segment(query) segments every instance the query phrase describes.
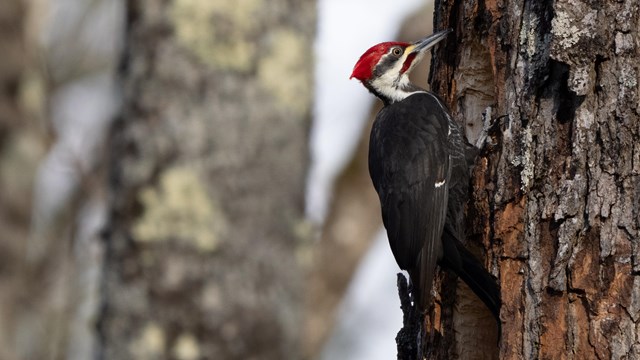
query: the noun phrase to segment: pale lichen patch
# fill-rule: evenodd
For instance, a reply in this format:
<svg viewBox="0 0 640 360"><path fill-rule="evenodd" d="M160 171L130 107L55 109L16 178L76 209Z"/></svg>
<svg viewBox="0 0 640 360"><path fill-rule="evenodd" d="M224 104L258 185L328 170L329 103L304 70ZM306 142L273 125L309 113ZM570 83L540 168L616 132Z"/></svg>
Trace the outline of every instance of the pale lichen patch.
<svg viewBox="0 0 640 360"><path fill-rule="evenodd" d="M308 111L310 106L311 78L310 74L307 70L310 59L308 55L310 50L303 36L288 30L282 29L274 31L271 37L270 48L260 60L258 66L258 78L262 87L274 96L280 105L291 110L297 115L301 115Z"/></svg>
<svg viewBox="0 0 640 360"><path fill-rule="evenodd" d="M615 36L615 54L618 55L627 53L633 51L634 47L634 40L632 34L626 34L621 32L617 32Z"/></svg>
<svg viewBox="0 0 640 360"><path fill-rule="evenodd" d="M202 291L201 295L200 302L205 310L212 312L220 311L223 307L224 304L222 291L219 284L215 282L211 281L206 284Z"/></svg>
<svg viewBox="0 0 640 360"><path fill-rule="evenodd" d="M23 109L24 109L35 118L40 119L45 117L47 100L47 85L44 77L43 77L38 73L32 71L26 73L20 87L19 100Z"/></svg>
<svg viewBox="0 0 640 360"><path fill-rule="evenodd" d="M527 54L530 58L536 54L538 48L537 39L539 20L539 18L532 14L530 18L523 25L521 29L520 36L520 45L526 49Z"/></svg>
<svg viewBox="0 0 640 360"><path fill-rule="evenodd" d="M576 113L576 125L579 130L587 130L591 129L595 122L595 118L594 113L589 110L590 109L582 108ZM587 136L583 132L585 131L581 131L580 135Z"/></svg>
<svg viewBox="0 0 640 360"><path fill-rule="evenodd" d="M567 49L577 44L583 37L592 38L594 34L594 27L596 23L597 12L594 10L590 11L583 17L579 20L567 12L560 9L556 14L552 21L552 33L559 44L561 48Z"/></svg>
<svg viewBox="0 0 640 360"><path fill-rule="evenodd" d="M170 14L174 23L178 41L189 50L203 63L216 68L233 70L243 72L250 70L252 62L256 55L256 46L252 38L258 27L258 15L262 4L262 0L239 0L235 1L217 0L200 1L196 0L176 0L173 4Z"/></svg>
<svg viewBox="0 0 640 360"><path fill-rule="evenodd" d="M640 319L640 277L634 275L632 290L630 291L631 299L629 306L628 305L627 310L633 321L637 323Z"/></svg>
<svg viewBox="0 0 640 360"><path fill-rule="evenodd" d="M173 349L173 354L177 359L182 360L194 360L200 358L200 351L198 343L196 338L191 334L186 333L179 336Z"/></svg>
<svg viewBox="0 0 640 360"><path fill-rule="evenodd" d="M38 165L46 152L42 137L35 132L29 131L15 131L13 136L9 136L2 144L4 149L0 154L0 186L3 190L3 200L17 204L25 200L20 195L30 193L33 185L33 175L36 173Z"/></svg>
<svg viewBox="0 0 640 360"><path fill-rule="evenodd" d="M590 72L590 66L572 66L570 70L569 85L570 89L575 92L579 96L583 96L587 94L591 90L592 84Z"/></svg>
<svg viewBox="0 0 640 360"><path fill-rule="evenodd" d="M139 199L143 206L144 213L137 223L133 226L133 235L137 241L149 243L162 240L173 239L191 244L201 251L212 251L216 249L221 237L226 231L226 221L222 212L207 192L205 187L195 170L183 167L175 167L167 170L161 174L158 186L145 188L141 191Z"/></svg>
<svg viewBox="0 0 640 360"><path fill-rule="evenodd" d="M142 330L138 338L131 343L131 353L136 357L134 358L142 360L149 359L156 359L161 357L164 353L165 343L166 343L165 334L162 328L158 325L154 323L149 323Z"/></svg>
<svg viewBox="0 0 640 360"><path fill-rule="evenodd" d="M633 153L633 161L632 174L635 175L640 175L640 143L636 143L634 144Z"/></svg>
<svg viewBox="0 0 640 360"><path fill-rule="evenodd" d="M512 160L512 164L515 166L521 166L522 168L520 175L521 175L521 191L527 192L530 188L532 184L535 172L535 165L532 158L532 150L533 138L531 128L524 129L524 135L522 139L523 152L522 156Z"/></svg>
<svg viewBox="0 0 640 360"><path fill-rule="evenodd" d="M620 74L619 82L621 86L631 89L635 88L638 84L637 74L635 68L630 64L626 62L622 64Z"/></svg>

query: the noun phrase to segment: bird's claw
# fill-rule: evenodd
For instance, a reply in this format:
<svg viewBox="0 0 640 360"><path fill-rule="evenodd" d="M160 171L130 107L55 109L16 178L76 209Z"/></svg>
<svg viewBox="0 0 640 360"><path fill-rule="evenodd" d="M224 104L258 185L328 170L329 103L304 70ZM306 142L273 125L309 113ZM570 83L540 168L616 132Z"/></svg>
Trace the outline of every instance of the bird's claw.
<svg viewBox="0 0 640 360"><path fill-rule="evenodd" d="M510 116L508 115L499 116L494 118L492 116L492 107L490 106L485 109L482 115L482 122L483 126L479 136L474 145L477 149L482 150L488 145L495 145L491 140L489 134L495 130L497 125L501 124L503 118L507 118Z"/></svg>

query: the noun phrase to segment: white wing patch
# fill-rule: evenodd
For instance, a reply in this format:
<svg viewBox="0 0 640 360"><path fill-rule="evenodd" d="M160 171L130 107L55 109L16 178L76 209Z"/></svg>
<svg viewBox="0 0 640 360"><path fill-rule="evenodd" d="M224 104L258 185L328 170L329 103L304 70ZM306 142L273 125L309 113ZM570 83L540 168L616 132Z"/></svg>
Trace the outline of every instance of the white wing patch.
<svg viewBox="0 0 640 360"><path fill-rule="evenodd" d="M438 188L442 186L446 183L446 179L441 180L443 181L437 182L435 184L435 188Z"/></svg>

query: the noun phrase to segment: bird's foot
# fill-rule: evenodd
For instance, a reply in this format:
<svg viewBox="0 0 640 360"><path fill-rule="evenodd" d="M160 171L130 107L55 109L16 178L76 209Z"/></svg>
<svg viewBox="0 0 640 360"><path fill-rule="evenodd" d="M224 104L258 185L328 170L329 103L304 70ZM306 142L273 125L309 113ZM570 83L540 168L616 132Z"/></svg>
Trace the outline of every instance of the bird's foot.
<svg viewBox="0 0 640 360"><path fill-rule="evenodd" d="M487 145L491 146L495 145L490 134L496 130L496 126L502 124L503 118L509 118L509 115L502 115L492 119L492 109L494 109L490 106L483 111L482 117L482 121L483 127L474 145L477 149L481 150L485 148Z"/></svg>

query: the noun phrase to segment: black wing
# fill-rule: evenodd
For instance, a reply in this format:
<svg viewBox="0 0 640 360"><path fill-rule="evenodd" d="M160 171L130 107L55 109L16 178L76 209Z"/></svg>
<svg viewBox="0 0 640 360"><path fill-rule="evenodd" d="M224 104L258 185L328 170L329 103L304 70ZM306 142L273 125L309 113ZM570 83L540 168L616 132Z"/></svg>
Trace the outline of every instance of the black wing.
<svg viewBox="0 0 640 360"><path fill-rule="evenodd" d="M414 286L419 286L422 293L429 292L438 259L442 252L441 238L446 218L449 179L451 170L447 139L448 133L448 122L444 111L433 95L425 93L412 95L400 102L386 106L378 115L374 123L370 139L369 162L370 174L381 203L383 221L387 231L392 251L398 264L401 268L410 272Z"/></svg>

